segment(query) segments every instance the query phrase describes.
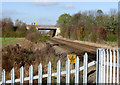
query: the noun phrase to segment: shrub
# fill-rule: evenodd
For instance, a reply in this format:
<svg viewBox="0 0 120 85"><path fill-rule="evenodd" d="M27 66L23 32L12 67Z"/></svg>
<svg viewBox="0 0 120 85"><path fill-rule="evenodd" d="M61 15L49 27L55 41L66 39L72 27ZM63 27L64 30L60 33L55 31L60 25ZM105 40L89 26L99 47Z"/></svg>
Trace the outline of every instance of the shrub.
<svg viewBox="0 0 120 85"><path fill-rule="evenodd" d="M116 42L117 40L117 35L109 34L107 37L107 41L110 42Z"/></svg>
<svg viewBox="0 0 120 85"><path fill-rule="evenodd" d="M26 38L27 39L31 41L32 42L38 43L39 42L46 42L47 39L48 41L49 37L48 38L47 34L41 34L41 32L39 32L36 28L35 30L35 26L31 25L33 26L30 26L30 28L27 33Z"/></svg>
<svg viewBox="0 0 120 85"><path fill-rule="evenodd" d="M90 41L97 42L102 42L106 40L107 36L106 30L104 28L100 27L94 27L91 35L90 36L91 38L89 39L93 39Z"/></svg>

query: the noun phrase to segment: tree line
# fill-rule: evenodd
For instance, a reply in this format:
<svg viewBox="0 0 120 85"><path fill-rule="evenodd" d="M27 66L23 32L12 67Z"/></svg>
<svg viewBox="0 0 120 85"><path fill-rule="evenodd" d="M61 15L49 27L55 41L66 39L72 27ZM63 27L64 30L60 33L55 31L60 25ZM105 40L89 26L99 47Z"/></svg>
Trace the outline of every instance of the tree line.
<svg viewBox="0 0 120 85"><path fill-rule="evenodd" d="M15 22L15 25L10 18L5 18L0 21L2 24L1 23L2 27L2 36L3 38L10 37L14 38L12 37L17 38L25 38L31 41L36 43L41 42L46 42L49 38L46 33L42 33L37 30L35 26L36 25L30 25L28 30L27 28L27 24L22 22L22 21L17 19Z"/></svg>
<svg viewBox="0 0 120 85"><path fill-rule="evenodd" d="M24 23L20 20L17 19L15 22L15 25L10 18L6 18L2 19L2 21L0 21L2 24L2 37L25 37L27 32L26 25L27 27L26 23Z"/></svg>
<svg viewBox="0 0 120 85"><path fill-rule="evenodd" d="M118 29L117 31L118 25L118 15L116 10L115 9L111 9L107 15L107 13L103 13L103 11L101 10L91 11L79 12L71 16L70 14L66 14L66 13L61 15L57 21L57 26L59 26L61 30L61 34L59 34L63 37L75 40L80 40L96 42L107 42L105 41L115 42L117 41Z"/></svg>

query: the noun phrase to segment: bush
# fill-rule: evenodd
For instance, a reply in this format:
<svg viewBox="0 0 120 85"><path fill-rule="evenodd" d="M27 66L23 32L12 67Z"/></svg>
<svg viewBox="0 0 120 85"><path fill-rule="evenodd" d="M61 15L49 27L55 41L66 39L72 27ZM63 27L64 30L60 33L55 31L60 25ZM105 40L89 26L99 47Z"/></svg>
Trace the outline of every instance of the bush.
<svg viewBox="0 0 120 85"><path fill-rule="evenodd" d="M26 38L27 39L31 41L32 42L38 43L39 42L46 42L47 39L48 41L49 37L48 38L47 34L41 34L36 28L35 30L35 26L30 26L30 28L27 33Z"/></svg>
<svg viewBox="0 0 120 85"><path fill-rule="evenodd" d="M91 41L96 42L101 42L106 41L107 38L107 34L105 29L101 27L94 27L92 33L91 31L90 37Z"/></svg>
<svg viewBox="0 0 120 85"><path fill-rule="evenodd" d="M107 41L110 42L116 42L117 40L117 35L116 35L111 34L107 36Z"/></svg>

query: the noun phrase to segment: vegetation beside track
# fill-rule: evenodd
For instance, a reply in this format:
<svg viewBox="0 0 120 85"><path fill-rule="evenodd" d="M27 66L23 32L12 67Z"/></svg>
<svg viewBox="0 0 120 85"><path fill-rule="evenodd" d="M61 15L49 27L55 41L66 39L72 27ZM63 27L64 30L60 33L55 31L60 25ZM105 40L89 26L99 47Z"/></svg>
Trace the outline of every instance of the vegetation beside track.
<svg viewBox="0 0 120 85"><path fill-rule="evenodd" d="M23 40L25 38L0 38L0 40L2 44L2 48L3 48L9 45L19 41L19 40Z"/></svg>

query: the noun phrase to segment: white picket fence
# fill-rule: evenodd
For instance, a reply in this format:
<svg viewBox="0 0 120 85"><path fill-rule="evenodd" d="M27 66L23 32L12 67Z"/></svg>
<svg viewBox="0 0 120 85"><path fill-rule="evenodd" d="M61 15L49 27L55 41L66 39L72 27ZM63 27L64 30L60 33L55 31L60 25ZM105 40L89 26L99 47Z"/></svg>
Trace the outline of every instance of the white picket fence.
<svg viewBox="0 0 120 85"><path fill-rule="evenodd" d="M15 79L15 74L14 67L11 71L11 80L7 80L6 82L6 74L5 70L3 70L2 75L2 82L1 80L0 84L12 83L13 84L16 82L20 82L21 85L22 83L23 85L24 81L29 81L30 84L32 84L34 79L38 79L38 83L42 83L42 79L46 77L47 77L47 83L51 83L52 76L57 76L57 83L60 83L61 81L61 75L66 74L66 83L70 83L70 75L71 73L75 73L75 83L79 83L79 75L80 77L79 72L80 71L84 70L83 71L83 83L87 83L87 71L88 67L95 65L96 63L97 62L93 61L89 63L88 62L88 57L87 53L85 53L84 58L83 66L79 67L79 58L77 57L75 61L76 62L75 65L75 69L71 70L70 67L70 62L69 58L66 62L66 71L62 71L61 73L61 64L60 60L58 61L57 66L57 71L56 73L52 73L52 67L51 62L49 62L48 67L48 73L46 74L42 74L42 64L40 63L41 64L37 67L39 68L38 71L38 75L34 76L33 75L33 68L32 64L29 68L29 77L25 77L24 79L24 69L22 66L20 69L20 77L19 79Z"/></svg>
<svg viewBox="0 0 120 85"><path fill-rule="evenodd" d="M24 81L29 81L30 84L32 84L34 79L38 79L38 83L42 83L42 79L47 77L47 83L51 83L52 77L53 76L57 76L57 83L60 83L61 81L61 75L67 74L66 75L66 83L70 83L70 75L71 73L75 73L75 83L79 83L79 71L82 71L83 69L83 83L87 83L87 71L88 67L90 67L96 64L96 84L101 83L117 83L119 85L120 81L119 80L120 75L119 70L120 72L119 68L120 69L119 50L112 50L107 49L107 50L100 48L98 48L97 51L97 57L96 61L91 61L93 62L88 63L88 57L87 53L85 53L84 58L83 66L80 67L79 64L79 58L77 57L75 61L76 62L75 65L75 69L70 69L70 62L69 58L66 62L66 71L62 71L61 73L61 64L60 60L58 61L57 66L57 71L56 73L52 73L52 66L50 61L48 64L48 73L46 74L42 74L42 66L41 62L40 65L38 67L38 75L33 76L33 68L32 64L29 68L29 77L25 77L24 79L24 69L22 66L20 69L20 77L19 79L15 79L15 74L14 67L11 71L11 80L7 80L6 82L6 74L5 70L3 70L2 75L2 82L1 80L0 84L12 83L13 84L16 82L20 82L21 85L22 83L23 85Z"/></svg>
<svg viewBox="0 0 120 85"><path fill-rule="evenodd" d="M96 70L96 83L114 83L119 84L120 83L119 79L120 75L119 70L120 72L119 68L120 70L120 62L119 58L120 60L119 56L120 58L119 54L119 50L114 50L116 49L113 50L109 49L105 50L105 49L100 48L98 49L97 50L97 55Z"/></svg>

